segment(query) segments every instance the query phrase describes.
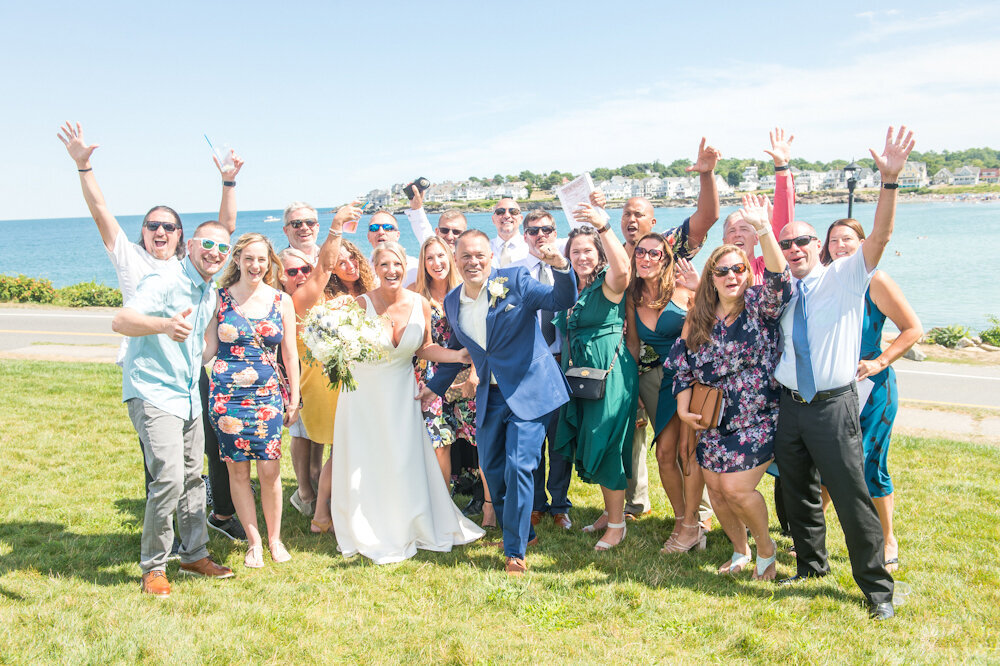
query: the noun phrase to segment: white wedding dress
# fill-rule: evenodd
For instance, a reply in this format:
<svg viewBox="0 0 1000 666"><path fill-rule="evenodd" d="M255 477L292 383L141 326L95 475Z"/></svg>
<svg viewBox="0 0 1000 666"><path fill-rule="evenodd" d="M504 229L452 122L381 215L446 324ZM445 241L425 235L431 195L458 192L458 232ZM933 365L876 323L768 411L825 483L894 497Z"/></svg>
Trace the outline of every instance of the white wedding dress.
<svg viewBox="0 0 1000 666"><path fill-rule="evenodd" d="M340 392L334 424L331 509L338 548L346 558L360 553L377 564L397 562L412 557L418 548L447 553L453 546L469 543L483 536L484 531L463 516L450 497L426 430L419 401L415 400L416 384L411 359L424 338L424 318L419 296L406 291L410 296L412 308L397 348L385 331L381 337L387 356L377 364L358 364L353 368L358 387L355 392ZM369 316L377 316L368 298L365 302Z"/></svg>

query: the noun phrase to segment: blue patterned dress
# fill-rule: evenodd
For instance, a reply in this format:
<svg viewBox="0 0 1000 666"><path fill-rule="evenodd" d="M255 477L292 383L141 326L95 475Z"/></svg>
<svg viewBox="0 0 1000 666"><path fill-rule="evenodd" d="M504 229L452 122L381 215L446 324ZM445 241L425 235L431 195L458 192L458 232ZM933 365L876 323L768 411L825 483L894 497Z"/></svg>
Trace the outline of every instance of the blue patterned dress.
<svg viewBox="0 0 1000 666"><path fill-rule="evenodd" d="M893 493L893 485L887 467L887 458L892 428L898 409L898 396L895 372L891 365L882 371L868 378L875 384L860 415L860 423L863 438L864 476L871 498L884 497ZM866 293L860 358L864 360L874 359L881 354L882 331L886 318L871 299L870 290Z"/></svg>
<svg viewBox="0 0 1000 666"><path fill-rule="evenodd" d="M637 334L640 340L651 347L658 354L657 363L663 363L669 355L674 344L681 333L687 312L671 301L658 316L654 330L650 330L642 321L637 312L635 317ZM654 436L661 432L676 412L677 403L673 391L674 373L670 367L665 367L660 387L656 413L654 417Z"/></svg>
<svg viewBox="0 0 1000 666"><path fill-rule="evenodd" d="M730 326L720 321L715 324L710 339L695 351L688 350L684 338L678 338L671 352L667 365L676 372L673 388L675 396L696 382L722 389L724 403L720 426L698 432L697 459L703 468L718 473L750 470L772 459L778 414L778 386L773 376L779 353L777 344L780 316L791 297L790 274L787 269L781 274L766 272L764 285L747 287L744 295L745 307Z"/></svg>
<svg viewBox="0 0 1000 666"><path fill-rule="evenodd" d="M271 309L263 319L243 318L233 308L233 299L227 288L219 290L220 303L218 317L219 348L209 379L210 417L218 436L221 459L226 462L280 459L283 410L276 372L264 358L252 332L254 327L272 354L283 337L281 293L276 291Z"/></svg>

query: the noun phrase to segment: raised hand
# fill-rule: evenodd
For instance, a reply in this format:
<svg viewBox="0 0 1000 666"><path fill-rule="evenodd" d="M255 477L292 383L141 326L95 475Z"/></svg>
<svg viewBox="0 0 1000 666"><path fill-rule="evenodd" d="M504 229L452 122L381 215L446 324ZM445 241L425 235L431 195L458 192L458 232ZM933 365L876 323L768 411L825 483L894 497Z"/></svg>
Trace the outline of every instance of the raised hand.
<svg viewBox="0 0 1000 666"><path fill-rule="evenodd" d="M751 194L745 194L742 201L743 205L740 211L741 216L745 221L753 226L756 231L760 232L769 227L769 212L771 209L770 203L766 196L761 195L760 198Z"/></svg>
<svg viewBox="0 0 1000 666"><path fill-rule="evenodd" d="M183 343L192 331L192 325L186 321L186 317L192 313L193 309L190 307L182 312L176 314L172 317L165 320L163 334L167 334L172 340Z"/></svg>
<svg viewBox="0 0 1000 666"><path fill-rule="evenodd" d="M233 181L245 162L231 148L230 153L233 163L233 167L228 170L224 170L218 159L214 154L212 158L214 163L220 172L224 181Z"/></svg>
<svg viewBox="0 0 1000 666"><path fill-rule="evenodd" d="M606 223L605 219L599 211L599 208L586 203L580 203L573 212L573 216L576 221L580 223L585 223L589 224L597 229L603 228Z"/></svg>
<svg viewBox="0 0 1000 666"><path fill-rule="evenodd" d="M355 221L359 220L362 214L362 210L359 206L361 202L357 200L353 200L350 204L343 206L337 210L330 228L333 231L342 231L344 224L349 221Z"/></svg>
<svg viewBox="0 0 1000 666"><path fill-rule="evenodd" d="M720 151L710 146L706 146L706 138L702 137L698 152L697 160L694 165L685 168L685 172L697 172L701 174L707 174L713 172L718 161L722 156Z"/></svg>
<svg viewBox="0 0 1000 666"><path fill-rule="evenodd" d="M602 190L598 189L594 189L590 194L590 201L592 205L602 209L606 207L606 198Z"/></svg>
<svg viewBox="0 0 1000 666"><path fill-rule="evenodd" d="M904 125L900 127L897 136L893 138L894 129L891 125L887 131L885 147L881 155L877 155L872 148L870 152L882 177L882 182L895 183L915 144L912 131L908 131Z"/></svg>
<svg viewBox="0 0 1000 666"><path fill-rule="evenodd" d="M689 260L685 258L679 258L676 264L675 273L675 285L689 290L693 292L696 291L700 280L699 275Z"/></svg>
<svg viewBox="0 0 1000 666"><path fill-rule="evenodd" d="M87 145L84 139L81 124L77 122L75 128L67 121L57 136L65 146L70 156L76 163L79 169L88 168L91 155L99 146L99 144Z"/></svg>
<svg viewBox="0 0 1000 666"><path fill-rule="evenodd" d="M540 245L537 250L539 259L550 266L561 270L565 268L568 263L566 259L558 250L554 244L548 243Z"/></svg>
<svg viewBox="0 0 1000 666"><path fill-rule="evenodd" d="M786 139L784 130L778 126L774 130L769 132L769 136L771 145L771 150L763 150L773 158L775 166L783 166L788 164L791 158L791 144L794 139L794 135L789 134Z"/></svg>
<svg viewBox="0 0 1000 666"><path fill-rule="evenodd" d="M424 193L413 181L407 185L411 187L414 195L412 199L410 199L410 209L414 210L418 210L423 207L424 199Z"/></svg>

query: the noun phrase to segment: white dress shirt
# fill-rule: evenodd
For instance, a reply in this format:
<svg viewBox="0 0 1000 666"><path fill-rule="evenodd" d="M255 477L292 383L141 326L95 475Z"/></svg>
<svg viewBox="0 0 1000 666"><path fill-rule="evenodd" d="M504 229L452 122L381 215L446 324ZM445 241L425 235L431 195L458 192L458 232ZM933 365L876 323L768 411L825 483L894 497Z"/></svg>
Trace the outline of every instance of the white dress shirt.
<svg viewBox="0 0 1000 666"><path fill-rule="evenodd" d="M492 265L493 268L501 268L500 259L505 246L507 247L510 258L510 263L507 267L523 259L529 255L529 248L522 235L516 234L509 240L505 241L498 236L490 240L490 247L493 254Z"/></svg>
<svg viewBox="0 0 1000 666"><path fill-rule="evenodd" d="M836 260L828 266L818 265L802 280L794 279L795 291L780 320L782 355L774 374L776 380L789 389L797 390L796 365L793 337L794 314L799 296L799 282L805 282L807 292L805 313L811 363L817 391L825 391L844 386L852 382L856 374L860 352L865 294L875 270L868 271L862 251L858 250L852 256Z"/></svg>
<svg viewBox="0 0 1000 666"><path fill-rule="evenodd" d="M487 284L484 284L475 300L467 295L464 285L460 292L459 326L477 344L485 350L487 334L486 320L488 309L488 291ZM496 384L496 378L491 372L491 383Z"/></svg>

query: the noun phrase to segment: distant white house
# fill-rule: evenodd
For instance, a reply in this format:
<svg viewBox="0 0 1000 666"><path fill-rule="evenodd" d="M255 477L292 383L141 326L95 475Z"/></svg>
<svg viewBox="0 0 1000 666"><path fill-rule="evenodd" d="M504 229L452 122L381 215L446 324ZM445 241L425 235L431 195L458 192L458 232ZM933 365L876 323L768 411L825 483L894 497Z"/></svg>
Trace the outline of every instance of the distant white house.
<svg viewBox="0 0 1000 666"><path fill-rule="evenodd" d="M909 188L926 187L930 182L927 174L926 163L922 162L918 162L908 161L904 166L899 176L898 183L900 188Z"/></svg>
<svg viewBox="0 0 1000 666"><path fill-rule="evenodd" d="M392 202L392 197L389 191L380 189L369 191L365 196L367 201L377 207L382 206L387 206Z"/></svg>
<svg viewBox="0 0 1000 666"><path fill-rule="evenodd" d="M931 180L931 185L951 185L954 176L950 170L946 168L942 168L937 172L935 173Z"/></svg>
<svg viewBox="0 0 1000 666"><path fill-rule="evenodd" d="M820 188L820 184L822 183L824 174L814 171L810 171L798 170L792 166L793 175L795 180L795 189L797 193L802 193L814 191Z"/></svg>
<svg viewBox="0 0 1000 666"><path fill-rule="evenodd" d="M982 167L979 176L980 183L990 183L994 184L1000 182L1000 168L996 167Z"/></svg>
<svg viewBox="0 0 1000 666"><path fill-rule="evenodd" d="M880 172L871 169L867 167L863 167L855 176L858 188L873 188L880 187L881 183L881 177Z"/></svg>
<svg viewBox="0 0 1000 666"><path fill-rule="evenodd" d="M841 169L837 169L828 171L822 174L822 179L820 185L820 189L846 189L847 185L845 172Z"/></svg>
<svg viewBox="0 0 1000 666"><path fill-rule="evenodd" d="M980 168L975 166L964 166L955 171L951 184L958 186L971 186L979 184Z"/></svg>

